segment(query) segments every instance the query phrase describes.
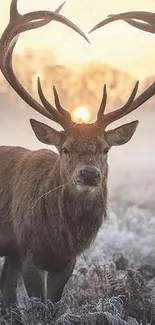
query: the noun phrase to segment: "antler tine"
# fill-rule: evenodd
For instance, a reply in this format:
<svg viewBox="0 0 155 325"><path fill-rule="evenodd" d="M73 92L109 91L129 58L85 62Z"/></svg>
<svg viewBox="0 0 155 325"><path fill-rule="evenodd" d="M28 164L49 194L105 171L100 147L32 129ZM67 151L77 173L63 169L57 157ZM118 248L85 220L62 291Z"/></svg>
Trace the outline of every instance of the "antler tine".
<svg viewBox="0 0 155 325"><path fill-rule="evenodd" d="M68 129L70 127L74 125L74 123L71 119L71 117L69 113L70 119L69 121L68 116L69 115L64 115L59 112L61 111L58 111L49 103L44 94L42 90L40 79L38 76L38 92L40 99L44 106L50 114L52 116L52 120L58 122L64 129ZM66 112L65 109L64 111Z"/></svg>
<svg viewBox="0 0 155 325"><path fill-rule="evenodd" d="M42 11L38 12L42 15L43 13L43 17L37 19L40 19L40 21L37 21L31 22L36 19L36 14L35 12L31 12L24 15L20 15L17 8L17 0L12 0L10 7L10 22L13 22L15 18L20 17L24 17L24 30L22 27L19 31L20 24L21 25L22 25L23 27L23 20L21 24L19 22L18 29L18 33L24 31L31 29L38 28L38 27L42 27L52 20L51 16L50 18L44 17L44 14L46 17L47 11ZM65 0L55 11L55 13L59 13L66 2ZM25 25L26 23L30 23L30 25L26 26ZM16 25L15 27L17 27Z"/></svg>
<svg viewBox="0 0 155 325"><path fill-rule="evenodd" d="M122 19L134 19L144 21L147 23L151 23L149 24L155 23L155 14L150 12L140 11L129 11L131 12L126 12L118 14L113 15L109 15L109 17L112 17L117 19L115 20Z"/></svg>
<svg viewBox="0 0 155 325"><path fill-rule="evenodd" d="M12 0L10 7L10 22L15 21L13 20L17 18L15 17L19 17L20 15L17 8L17 0Z"/></svg>
<svg viewBox="0 0 155 325"><path fill-rule="evenodd" d="M66 2L65 0L55 11L57 13L59 13Z"/></svg>
<svg viewBox="0 0 155 325"><path fill-rule="evenodd" d="M51 116L54 121L61 119L59 118L61 117L59 112L48 102L43 93L41 85L40 79L38 76L37 83L38 93L41 101L44 106L48 112L49 112Z"/></svg>
<svg viewBox="0 0 155 325"><path fill-rule="evenodd" d="M115 121L116 120L121 118L128 114L132 111L131 108L131 106L137 93L138 88L139 84L139 81L137 81L129 98L125 105L119 109L114 111L107 114L106 113L105 120L107 124L108 122L108 124Z"/></svg>
<svg viewBox="0 0 155 325"><path fill-rule="evenodd" d="M106 128L109 124L127 115L136 109L143 104L148 100L154 95L155 95L155 82L154 82L140 95L134 100L135 97L138 89L139 82L137 81L135 86L127 102L123 107L119 109L109 113L105 115L103 114L101 118L97 120L94 124L102 128Z"/></svg>
<svg viewBox="0 0 155 325"><path fill-rule="evenodd" d="M136 98L131 106L130 111L133 111L134 110L143 104L154 95L155 95L155 82L153 82L143 93Z"/></svg>
<svg viewBox="0 0 155 325"><path fill-rule="evenodd" d="M106 19L105 19L92 28L89 33L90 33L112 22L121 19L134 26L143 30L154 33L153 25L154 27L155 25L155 14L153 13L141 11L130 11L132 12L127 12L119 14L111 15ZM144 21L147 23L147 24L138 23L133 20L134 19ZM149 25L149 24L152 25L152 30L151 28Z"/></svg>
<svg viewBox="0 0 155 325"><path fill-rule="evenodd" d="M136 28L141 30L144 31L151 33L155 33L155 26L153 26L147 23L141 23L135 20L131 19L124 19L122 20L128 23L128 24L134 27L136 27Z"/></svg>
<svg viewBox="0 0 155 325"><path fill-rule="evenodd" d="M131 112L131 106L133 102L137 92L138 88L139 82L137 81L133 90L128 100L124 106L119 109L104 115L103 113L102 117L98 118L96 122L95 121L95 125L102 127L105 127L116 120L119 119L128 114Z"/></svg>
<svg viewBox="0 0 155 325"><path fill-rule="evenodd" d="M116 15L108 15L111 17L117 17L117 19L121 19L123 20L134 27L135 27L144 31L152 33L155 33L155 15L154 13L146 12L137 11L133 12L129 12L123 13ZM140 22L136 20L140 20L146 22L144 23Z"/></svg>
<svg viewBox="0 0 155 325"><path fill-rule="evenodd" d="M107 92L106 85L105 83L103 90L103 96L101 104L97 115L97 120L101 119L105 110L106 106L107 98Z"/></svg>
<svg viewBox="0 0 155 325"><path fill-rule="evenodd" d="M25 32L23 31L35 29L41 27L42 27L53 20L52 19L51 17L45 19L43 18L39 18L38 17L39 21L32 21L35 20L35 12L31 12L29 13L24 15L24 17L25 21L24 28L21 28L20 32ZM55 13L59 13L60 11L63 7L66 2L65 0L55 11ZM43 14L43 12L46 16L47 12L48 11L40 11L40 14ZM28 23L27 27L25 24Z"/></svg>
<svg viewBox="0 0 155 325"><path fill-rule="evenodd" d="M98 29L108 24L109 23L119 19L120 18L116 18L116 19L112 16L113 17L109 16L111 17L105 19L93 27L88 33L89 34Z"/></svg>
<svg viewBox="0 0 155 325"><path fill-rule="evenodd" d="M64 116L65 116L66 119L68 119L68 121L71 121L71 117L70 113L63 108L62 107L60 103L59 97L55 86L53 86L53 90L54 94L55 102L56 107L60 113Z"/></svg>

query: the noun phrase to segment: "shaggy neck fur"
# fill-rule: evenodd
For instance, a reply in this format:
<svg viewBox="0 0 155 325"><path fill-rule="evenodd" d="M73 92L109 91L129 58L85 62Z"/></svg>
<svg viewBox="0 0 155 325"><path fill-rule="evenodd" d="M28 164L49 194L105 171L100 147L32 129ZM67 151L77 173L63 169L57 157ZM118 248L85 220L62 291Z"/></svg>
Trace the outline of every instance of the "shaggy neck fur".
<svg viewBox="0 0 155 325"><path fill-rule="evenodd" d="M87 192L84 194L79 193L75 188L75 185L67 183L63 185L63 183L60 177L60 173L59 160L56 161L49 183L46 186L46 193L51 192L45 198L45 207L47 215L55 214L54 220L57 224L56 228L58 233L54 234L57 238L57 242L59 246L63 250L68 250L68 253L76 255L80 253L86 249L95 238L104 218L106 218L107 194L107 174L102 184L102 186L91 193ZM60 243L58 237L62 238Z"/></svg>

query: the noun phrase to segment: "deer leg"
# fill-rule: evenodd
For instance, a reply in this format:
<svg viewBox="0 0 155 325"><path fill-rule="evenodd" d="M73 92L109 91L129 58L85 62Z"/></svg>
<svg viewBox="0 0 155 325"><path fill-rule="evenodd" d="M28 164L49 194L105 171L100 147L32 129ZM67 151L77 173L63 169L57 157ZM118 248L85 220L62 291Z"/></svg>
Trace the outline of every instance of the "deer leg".
<svg viewBox="0 0 155 325"><path fill-rule="evenodd" d="M19 278L21 274L21 271L20 264L19 260L16 260L6 256L0 280L0 288L2 295L2 300L5 307L6 307L13 304L17 302L17 298L16 293L17 283Z"/></svg>
<svg viewBox="0 0 155 325"><path fill-rule="evenodd" d="M60 300L63 292L63 290L73 271L76 261L76 259L72 259L67 265L63 272L62 272L57 275L53 275L52 272L48 272L47 281L47 298L51 300L52 302L56 302Z"/></svg>
<svg viewBox="0 0 155 325"><path fill-rule="evenodd" d="M27 258L22 261L22 275L27 292L30 298L31 297L35 297L39 298L44 301L45 299L45 272L37 267L32 261L31 259Z"/></svg>

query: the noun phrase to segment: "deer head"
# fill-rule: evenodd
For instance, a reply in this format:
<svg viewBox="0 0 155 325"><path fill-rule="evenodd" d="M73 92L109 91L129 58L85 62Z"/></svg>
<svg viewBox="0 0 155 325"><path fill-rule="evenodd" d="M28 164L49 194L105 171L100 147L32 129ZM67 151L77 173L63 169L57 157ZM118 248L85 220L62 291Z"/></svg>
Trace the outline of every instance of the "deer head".
<svg viewBox="0 0 155 325"><path fill-rule="evenodd" d="M11 12L9 24L2 36L0 44L0 64L2 72L6 79L23 100L34 109L51 120L62 126L63 130L60 132L48 126L33 119L29 120L37 138L43 143L56 146L60 154L59 158L61 179L65 182L71 181L73 187L81 192L89 188L94 189L100 187L107 176L107 154L111 146L122 145L129 141L134 133L139 121L135 121L121 126L113 130L106 131L106 127L111 123L119 119L133 111L151 97L155 92L155 83L135 99L138 87L138 81L136 84L126 104L121 108L109 113L105 114L105 110L107 98L107 94L106 85L104 86L103 97L97 116L96 122L89 124L77 124L73 121L69 112L63 108L60 102L58 94L55 87L53 87L55 102L55 108L50 104L43 93L40 80L38 77L38 92L42 105L30 96L17 79L13 70L12 63L12 54L20 32L43 26L53 19L66 25L73 29L87 40L87 38L80 29L71 22L56 12L49 12L43 11L21 15L17 12L17 0L12 0L10 12Z"/></svg>
<svg viewBox="0 0 155 325"><path fill-rule="evenodd" d="M71 116L67 111L63 109L59 101L58 95L54 87L55 105L60 115L57 122L63 127L64 131L59 132L44 124L32 119L30 121L33 129L37 138L43 143L56 146L60 153L60 165L61 175L64 182L71 178L73 184L76 184L76 188L80 191L86 190L89 185L91 189L97 188L100 186L107 175L107 155L109 150L112 146L121 145L129 141L135 131L139 121L135 121L122 126L110 131L105 131L106 126L117 119L127 114L135 96L138 88L138 84L137 82L128 101L121 109L104 115L107 97L106 85L104 88L103 98L98 113L97 120L95 123L87 124L77 124L71 120ZM38 81L38 92L41 100L45 107L51 112L51 108L49 103L43 94L39 78Z"/></svg>

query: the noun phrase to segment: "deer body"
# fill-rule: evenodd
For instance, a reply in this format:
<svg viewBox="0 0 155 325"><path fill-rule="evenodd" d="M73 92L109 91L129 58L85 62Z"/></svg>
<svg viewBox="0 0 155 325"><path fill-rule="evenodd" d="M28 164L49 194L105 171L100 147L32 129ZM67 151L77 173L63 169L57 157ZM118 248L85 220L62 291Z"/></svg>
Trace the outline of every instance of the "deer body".
<svg viewBox="0 0 155 325"><path fill-rule="evenodd" d="M90 243L95 237L105 215L106 203L106 193L103 201L102 192L96 197L92 195L76 195L79 193L72 193L72 189L71 184L63 185L60 175L60 164L59 155L49 150L44 150L32 151L27 149L16 147L0 147L0 159L2 167L0 171L0 191L1 195L0 206L0 236L2 243L0 246L0 255L15 256L17 258L31 254L35 263L41 268L50 271L61 268L71 259L81 253ZM7 244L4 245L4 237Z"/></svg>
<svg viewBox="0 0 155 325"><path fill-rule="evenodd" d="M68 264L73 260L75 265L76 256L86 249L95 237L102 222L103 216L106 216L106 187L101 190L97 195L79 195L72 190L72 184L63 185L63 181L60 176L60 159L58 154L49 150L44 150L32 151L24 148L16 147L0 147L0 159L1 163L0 178L0 191L1 195L0 206L0 255L16 259L24 267L24 261L39 270L45 270L54 274L62 274ZM44 298L45 293L39 292L39 297ZM35 289L31 288L33 295Z"/></svg>

